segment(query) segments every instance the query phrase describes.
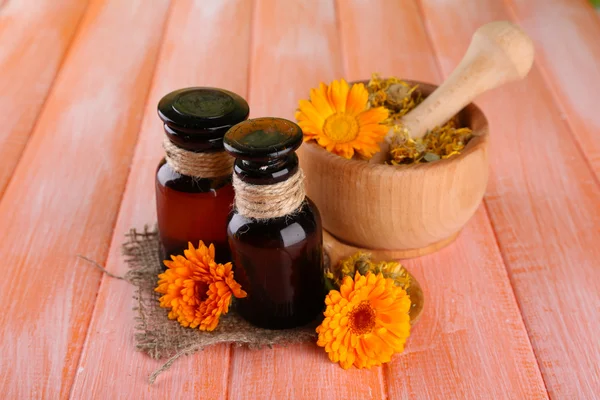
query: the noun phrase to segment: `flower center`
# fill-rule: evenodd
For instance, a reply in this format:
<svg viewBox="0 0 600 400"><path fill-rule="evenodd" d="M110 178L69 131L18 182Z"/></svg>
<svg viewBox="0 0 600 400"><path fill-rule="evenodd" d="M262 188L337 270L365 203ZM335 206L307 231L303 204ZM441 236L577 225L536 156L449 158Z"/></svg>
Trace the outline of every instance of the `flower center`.
<svg viewBox="0 0 600 400"><path fill-rule="evenodd" d="M325 122L323 129L324 133L334 142L343 143L349 142L353 140L357 137L359 130L359 126L355 117L342 113L337 113L328 117Z"/></svg>
<svg viewBox="0 0 600 400"><path fill-rule="evenodd" d="M350 330L355 334L359 335L368 333L372 331L375 325L376 319L376 315L374 310L370 305L368 301L364 301L355 308L350 312L348 321Z"/></svg>
<svg viewBox="0 0 600 400"><path fill-rule="evenodd" d="M198 300L202 302L206 300L208 297L207 293L209 288L208 284L204 282L200 281L197 281L195 285L195 294Z"/></svg>

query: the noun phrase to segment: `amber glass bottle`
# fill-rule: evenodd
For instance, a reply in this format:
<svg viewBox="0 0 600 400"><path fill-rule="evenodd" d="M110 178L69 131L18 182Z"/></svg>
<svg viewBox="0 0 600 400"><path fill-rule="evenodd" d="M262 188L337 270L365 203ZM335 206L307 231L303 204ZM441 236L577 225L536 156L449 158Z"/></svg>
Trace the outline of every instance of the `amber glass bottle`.
<svg viewBox="0 0 600 400"><path fill-rule="evenodd" d="M227 219L233 203L234 192L231 183L231 165L233 160L223 152L223 136L230 127L246 119L249 113L249 106L243 98L229 91L212 88L186 88L169 93L161 99L158 105L158 115L164 123L166 157L159 164L156 174L156 191L158 226L161 243L161 257L165 258L174 254L182 254L189 241L198 246L199 239L215 245L217 261L222 262L230 261L226 230Z"/></svg>
<svg viewBox="0 0 600 400"><path fill-rule="evenodd" d="M281 329L299 326L314 320L323 309L325 294L323 280L322 227L319 213L314 203L305 196L301 172L295 152L302 142L302 131L297 125L287 120L275 118L259 118L240 123L228 131L224 140L226 150L236 158L234 166L234 179L236 191L236 204L229 219L227 230L237 280L249 295L237 303L239 313L250 322L260 327L272 329ZM289 179L294 185L286 187L287 194L283 200L299 200L285 215L265 218L263 206L268 208L267 215L273 212L271 205L278 204L277 194L270 198L266 195ZM254 195L247 195L248 185L254 190ZM259 214L252 214L252 209L258 210ZM263 194L268 197L257 200ZM240 207L242 200L246 205Z"/></svg>

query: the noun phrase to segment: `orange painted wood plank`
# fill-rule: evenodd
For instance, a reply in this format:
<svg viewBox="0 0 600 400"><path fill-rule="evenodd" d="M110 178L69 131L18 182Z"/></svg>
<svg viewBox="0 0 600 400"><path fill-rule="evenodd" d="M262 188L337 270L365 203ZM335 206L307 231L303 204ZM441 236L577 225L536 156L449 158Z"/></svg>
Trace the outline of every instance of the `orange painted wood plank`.
<svg viewBox="0 0 600 400"><path fill-rule="evenodd" d="M453 245L437 253L404 263L422 284L426 298L425 310L415 329L404 353L395 359L386 370L386 380L389 386L390 398L459 399L547 399L546 389L497 246L493 239L493 233L485 208L481 207Z"/></svg>
<svg viewBox="0 0 600 400"><path fill-rule="evenodd" d="M484 207L482 206L453 245L433 255L403 262L422 285L426 295L425 310L407 345L405 353L397 357L384 369L390 398L465 399L500 398L545 398L546 392L533 351ZM341 33L345 53L349 61L348 77L353 80L368 79L372 71L380 71L385 77L390 75L436 83L440 82L440 73L416 3L410 0L397 1L383 0L367 3L359 0L339 1ZM375 34L385 26L383 35Z"/></svg>
<svg viewBox="0 0 600 400"><path fill-rule="evenodd" d="M253 31L253 45L251 57L251 89L249 94L252 117L272 116L293 119L300 98L307 97L311 87L318 86L319 81L328 81L343 76L342 59L340 52L338 35L336 29L336 20L334 0L327 0L311 3L295 0L284 2L273 0L255 0Z"/></svg>
<svg viewBox="0 0 600 400"><path fill-rule="evenodd" d="M160 98L172 90L190 86L211 86L222 87L246 96L249 58L250 24L252 0L231 0L207 3L200 0L192 1L186 0L173 3L149 98L146 107L139 139L106 265L109 270L120 275L127 273L127 266L121 254L121 245L124 240L123 234L133 227L141 228L156 221L154 185L156 166L164 154L162 147L163 127L156 113L156 107ZM230 352L229 346L212 347L191 356L181 358L150 387L147 377L167 360L156 361L135 350L134 336L133 287L125 282L105 277L100 289L88 335L78 368L81 372L76 376L72 391L72 399L85 398L90 391L98 398L121 398L132 399L155 398L165 399L186 397L204 399L226 398Z"/></svg>
<svg viewBox="0 0 600 400"><path fill-rule="evenodd" d="M0 392L5 399L68 398L102 275L77 258L75 254L84 254L101 262L105 260L133 151L162 33L168 2L156 2L153 7L146 7L144 2L101 1L92 1L84 17L79 31L40 116L28 145L0 204L0 252L5 267L0 285L0 372Z"/></svg>
<svg viewBox="0 0 600 400"><path fill-rule="evenodd" d="M251 83L249 97L252 117L279 116L292 119L298 99L307 97L310 88L318 85L319 81L327 81L343 76L334 2L330 1L306 2L299 0L292 1L260 0L256 2L251 70ZM369 371L345 371L328 360L325 352L314 344L306 344L255 351L242 348L233 348L231 362L229 392L231 399L299 398L306 399L341 398L384 398L381 370L376 369Z"/></svg>
<svg viewBox="0 0 600 400"><path fill-rule="evenodd" d="M489 119L491 128L491 156L492 172L486 202L496 235L550 396L554 398L594 398L600 391L600 342L597 337L600 327L600 271L597 261L600 257L600 247L596 244L600 231L600 189L588 164L581 154L537 66L525 81L507 86L481 97L479 103ZM510 18L504 3L493 0L461 1L451 4L442 1L424 0L422 4L426 22L446 76L457 63L478 25L493 20Z"/></svg>
<svg viewBox="0 0 600 400"><path fill-rule="evenodd" d="M379 73L383 76L394 76L436 84L440 82L440 74L421 20L416 3L412 0L377 0L372 3L359 0L336 0L338 5L341 42L348 78L354 80L365 80L370 78L372 73Z"/></svg>
<svg viewBox="0 0 600 400"><path fill-rule="evenodd" d="M598 18L588 0L507 0L518 22L534 40L536 45L536 60L545 77L545 83L551 90L561 108L562 116L567 120L576 139L583 153L589 161L597 177L600 178L600 116L599 110L600 76L600 25Z"/></svg>
<svg viewBox="0 0 600 400"><path fill-rule="evenodd" d="M0 199L3 194L26 144L58 70L86 7L87 1L75 0L21 0L0 4L0 119L2 126L0 133Z"/></svg>

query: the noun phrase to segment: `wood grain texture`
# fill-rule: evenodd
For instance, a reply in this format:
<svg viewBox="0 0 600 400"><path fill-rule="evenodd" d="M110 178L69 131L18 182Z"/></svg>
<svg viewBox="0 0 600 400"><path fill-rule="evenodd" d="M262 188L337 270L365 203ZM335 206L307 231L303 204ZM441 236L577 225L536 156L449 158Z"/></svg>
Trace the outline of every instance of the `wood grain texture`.
<svg viewBox="0 0 600 400"><path fill-rule="evenodd" d="M425 295L425 308L404 353L393 361L386 369L386 379L389 385L390 398L443 399L547 399L547 393L506 273L487 215L482 206L454 244L437 253L404 263L421 284Z"/></svg>
<svg viewBox="0 0 600 400"><path fill-rule="evenodd" d="M132 227L141 228L156 221L154 185L156 166L164 154L162 147L164 131L156 112L158 100L170 91L189 86L213 86L225 88L245 97L247 89L247 71L249 55L251 0L230 0L208 4L201 0L192 1L186 0L173 3L165 36L144 117L139 139L106 265L109 270L120 275L127 273L127 267L121 254L121 246L125 233ZM167 360L154 361L145 354L135 350L134 336L133 287L128 283L105 277L98 294L98 299L79 366L81 373L77 375L72 392L72 399L84 398L91 391L97 398L156 399L175 398L224 399L227 395L228 372L230 351L229 346L211 347L192 356L182 357L151 386L147 383L149 375Z"/></svg>
<svg viewBox="0 0 600 400"><path fill-rule="evenodd" d="M383 76L398 76L408 79L436 84L441 83L437 69L436 59L432 56L429 42L427 36L423 32L423 24L421 18L414 18L418 10L416 2L410 0L390 1L378 1L372 4L366 0L337 0L340 28L341 46L344 57L346 72L354 79L358 80L369 79L373 73L379 73ZM368 55L355 49L368 49Z"/></svg>
<svg viewBox="0 0 600 400"><path fill-rule="evenodd" d="M485 210L482 206L454 243L436 254L403 263L419 281L425 293L425 309L409 340L405 353L399 356L385 369L390 398L448 399L512 398L525 399L546 397L546 391ZM363 79L374 71L381 70L384 74L435 82L439 80L439 73L415 2L384 0L369 3L359 0L339 2L342 37L349 41L354 32L377 32L380 27L386 27L385 35L378 36L378 45L347 43L343 46L349 59L363 59L356 69L351 67L348 72L349 79ZM396 48L415 57L402 59L401 63L395 64L396 52L381 52L386 49ZM402 26L411 26L411 30L404 30ZM464 53L466 46L459 50Z"/></svg>
<svg viewBox="0 0 600 400"><path fill-rule="evenodd" d="M600 343L596 337L600 327L600 271L597 261L600 257L597 241L600 231L600 190L587 162L583 158L544 81L538 68L534 68L526 80L482 96L479 102L491 123L491 160L492 170L486 203L511 280L549 393L554 398L594 398L600 391ZM460 59L462 51L467 45L471 34L478 26L491 20L510 18L504 4L493 0L459 1L448 4L443 1L423 1L424 14L445 75ZM567 89L569 80L564 79L561 84Z"/></svg>
<svg viewBox="0 0 600 400"><path fill-rule="evenodd" d="M0 5L0 119L2 126L0 133L0 199L3 194L26 144L61 63L74 36L77 27L86 7L87 1L75 0L20 0Z"/></svg>
<svg viewBox="0 0 600 400"><path fill-rule="evenodd" d="M170 2L94 0L77 29L86 1L0 0L0 119L4 123L0 138L0 251L5 269L0 285L0 397L8 399L41 398L310 398L547 398L542 375L552 398L595 398L600 391L600 279L599 260L600 214L598 119L593 101L598 90L598 17L580 0L478 0L422 0L420 6L432 38L426 36L417 0L337 0L337 16L332 1L230 0L225 1L181 0L174 2L156 73L152 78ZM403 354L383 369L344 371L328 361L324 352L312 344L256 351L220 346L181 359L151 387L146 384L148 374L162 364L134 351L131 285L102 276L74 256L80 252L122 275L126 268L119 251L124 231L154 221L154 169L161 155L162 128L154 110L160 95L185 85L217 85L249 97L253 116L281 116L292 119L299 98L306 98L310 87L335 78L366 79L373 71L439 84L441 73L447 76L463 54L474 30L487 21L510 18L518 20L537 42L538 67L527 80L484 96L479 101L491 123L492 172L485 207L480 208L454 245L438 253L405 263L426 291L426 308ZM504 259L538 359L536 364L500 253ZM133 155L140 124L140 140Z"/></svg>
<svg viewBox="0 0 600 400"><path fill-rule="evenodd" d="M459 231L443 240L432 244L426 247L414 249L402 250L381 250L365 249L364 247L354 246L341 241L334 237L325 229L324 232L324 247L327 248L325 237L329 236L338 245L345 250L345 254L342 258L346 258L360 251L371 253L372 257L377 260L402 260L424 256L438 251L448 246L454 242L461 232Z"/></svg>
<svg viewBox="0 0 600 400"><path fill-rule="evenodd" d="M322 81L328 81L343 76L342 60L336 28L336 19L334 3L330 0L325 0L310 4L306 2L295 0L283 3L275 0L255 0L253 27L253 46L251 56L251 75L249 99L251 103L251 117L271 116L292 119L300 98L308 97L310 88Z"/></svg>
<svg viewBox="0 0 600 400"><path fill-rule="evenodd" d="M505 0L512 11L511 15L523 27L536 43L536 56L537 64L545 78L545 83L550 89L560 107L561 119L566 119L574 136L577 140L581 150L593 168L597 179L600 179L600 116L598 110L600 106L598 93L600 93L600 22L588 0Z"/></svg>
<svg viewBox="0 0 600 400"><path fill-rule="evenodd" d="M77 253L104 262L125 183L162 31L167 2L159 2L153 7L144 7L144 2L98 1L91 3L82 22L79 33L60 72L28 145L0 204L0 250L5 268L0 285L0 306L3 311L0 315L0 393L6 399L61 398L68 397L95 300L101 274L76 258Z"/></svg>
<svg viewBox="0 0 600 400"><path fill-rule="evenodd" d="M255 12L249 100L252 117L277 116L292 119L299 99L307 97L309 89L318 85L319 81L328 81L343 76L341 68L341 56L336 28L334 1L307 2L300 0L282 2L277 0L257 0ZM253 351L235 347L232 352L229 391L230 397L234 399L323 399L332 397L354 399L378 399L384 397L381 370L361 371L355 370L346 372L328 360L325 352L314 344L308 344Z"/></svg>

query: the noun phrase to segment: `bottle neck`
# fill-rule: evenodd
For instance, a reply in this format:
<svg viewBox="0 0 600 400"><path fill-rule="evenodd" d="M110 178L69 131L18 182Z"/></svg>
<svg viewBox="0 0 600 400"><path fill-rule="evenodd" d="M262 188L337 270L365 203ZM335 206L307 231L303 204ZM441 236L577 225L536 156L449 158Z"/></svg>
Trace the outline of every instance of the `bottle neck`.
<svg viewBox="0 0 600 400"><path fill-rule="evenodd" d="M266 185L255 185L242 180L239 176L234 174L233 179L233 185L235 192L235 209L237 213L247 218L263 221L275 218L286 217L296 213L300 210L306 199L304 183L304 175L301 168L297 168L297 171L290 177L280 182Z"/></svg>
<svg viewBox="0 0 600 400"><path fill-rule="evenodd" d="M163 143L163 147L165 151L165 158L167 163L177 172L182 175L199 178L213 178L226 176L231 174L233 162L233 158L227 153L223 151L213 152L196 152L185 150L172 143L169 139L165 137Z"/></svg>
<svg viewBox="0 0 600 400"><path fill-rule="evenodd" d="M174 146L187 151L198 153L203 153L220 152L224 151L223 142L224 133L221 131L210 131L212 130L203 131L181 130L177 128L164 124L164 129L166 137Z"/></svg>
<svg viewBox="0 0 600 400"><path fill-rule="evenodd" d="M254 185L271 185L285 181L297 173L299 168L299 161L296 153L291 153L281 158L276 158L263 161L235 159L234 168L234 172L239 179L246 183Z"/></svg>

